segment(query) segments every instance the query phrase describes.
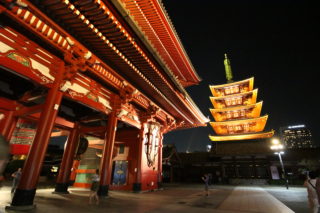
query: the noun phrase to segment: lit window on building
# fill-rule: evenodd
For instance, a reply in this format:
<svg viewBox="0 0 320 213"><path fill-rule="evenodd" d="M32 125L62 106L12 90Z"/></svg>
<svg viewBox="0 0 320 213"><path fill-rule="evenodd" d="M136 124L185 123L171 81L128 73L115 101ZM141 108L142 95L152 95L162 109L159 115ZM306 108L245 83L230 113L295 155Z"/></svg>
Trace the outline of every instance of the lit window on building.
<svg viewBox="0 0 320 213"><path fill-rule="evenodd" d="M240 112L236 111L233 113L234 117L234 118L238 118L239 117L239 113Z"/></svg>
<svg viewBox="0 0 320 213"><path fill-rule="evenodd" d="M225 102L226 106L231 106L242 105L242 97L233 97L235 98L231 98L225 99Z"/></svg>
<svg viewBox="0 0 320 213"><path fill-rule="evenodd" d="M239 97L237 99L237 104L240 105L242 104L242 99L243 98Z"/></svg>
<svg viewBox="0 0 320 213"><path fill-rule="evenodd" d="M225 91L226 96L227 95L230 94L230 88L226 88Z"/></svg>
<svg viewBox="0 0 320 213"><path fill-rule="evenodd" d="M226 106L230 106L231 104L231 99L225 99L225 102Z"/></svg>
<svg viewBox="0 0 320 213"><path fill-rule="evenodd" d="M234 129L233 126L227 126L228 134L233 134L234 133Z"/></svg>
<svg viewBox="0 0 320 213"><path fill-rule="evenodd" d="M236 127L235 125L235 130L237 131L241 131L242 130L242 126L241 125L237 125Z"/></svg>
<svg viewBox="0 0 320 213"><path fill-rule="evenodd" d="M224 92L225 92L226 95L234 94L239 93L240 90L238 85L234 86L225 88Z"/></svg>
<svg viewBox="0 0 320 213"><path fill-rule="evenodd" d="M250 128L249 129L249 124L245 124L243 125L244 131L245 132L249 132Z"/></svg>
<svg viewBox="0 0 320 213"><path fill-rule="evenodd" d="M239 88L240 87L236 86L232 88L232 92L235 93L239 93Z"/></svg>

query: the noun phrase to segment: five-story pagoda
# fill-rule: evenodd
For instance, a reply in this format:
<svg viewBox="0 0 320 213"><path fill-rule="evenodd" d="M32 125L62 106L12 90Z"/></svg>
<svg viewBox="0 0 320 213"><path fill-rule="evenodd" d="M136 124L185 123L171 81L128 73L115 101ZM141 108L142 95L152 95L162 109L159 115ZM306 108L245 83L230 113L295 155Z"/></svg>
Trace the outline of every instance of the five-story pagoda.
<svg viewBox="0 0 320 213"><path fill-rule="evenodd" d="M225 53L225 58L224 62L228 84L216 85L211 85L209 86L213 96L210 99L214 108L210 110L215 122L209 122L217 135L209 135L210 141L225 141L244 140L264 138L268 138L273 137L274 131L263 132L269 115L260 116L262 105L262 101L257 103L257 97L258 89L253 89L254 77L245 80L234 82L231 69L230 62Z"/></svg>

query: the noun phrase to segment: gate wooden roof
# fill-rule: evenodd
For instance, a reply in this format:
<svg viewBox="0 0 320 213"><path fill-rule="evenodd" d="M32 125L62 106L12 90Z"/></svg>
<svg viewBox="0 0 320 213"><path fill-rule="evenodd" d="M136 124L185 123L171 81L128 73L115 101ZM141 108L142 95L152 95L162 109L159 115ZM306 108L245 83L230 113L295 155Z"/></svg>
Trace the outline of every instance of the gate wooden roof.
<svg viewBox="0 0 320 213"><path fill-rule="evenodd" d="M200 79L193 68L163 8L158 1L154 0L148 1L131 1L127 0L119 1L81 0L76 0L72 1L66 0L31 0L32 4L25 0L19 2L27 4L27 9L38 14L44 14L50 17L52 21L48 20L48 25L57 24L64 29L65 37L69 34L76 39L83 45L109 65L134 86L167 111L180 120L186 121L186 126L195 126L204 125L208 121L194 103L183 87L190 85L199 83ZM130 17L125 17L121 12L120 6L131 13ZM136 23L135 27L132 23ZM142 16L144 20L140 19Z"/></svg>
<svg viewBox="0 0 320 213"><path fill-rule="evenodd" d="M146 41L147 45L156 50L156 54L160 57L167 66L169 72L172 72L183 86L188 86L200 83L200 78L197 74L189 59L170 19L162 3L157 0L120 0L122 1L112 0L112 1L120 11L122 11L134 21L131 25L138 25L143 34L148 40Z"/></svg>

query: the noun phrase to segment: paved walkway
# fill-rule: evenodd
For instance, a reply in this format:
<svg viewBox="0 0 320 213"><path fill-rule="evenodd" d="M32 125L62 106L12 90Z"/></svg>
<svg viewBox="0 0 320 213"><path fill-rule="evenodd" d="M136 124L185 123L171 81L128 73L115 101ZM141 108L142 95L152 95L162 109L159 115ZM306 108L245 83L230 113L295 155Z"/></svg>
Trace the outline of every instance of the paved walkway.
<svg viewBox="0 0 320 213"><path fill-rule="evenodd" d="M224 186L215 186L211 189L208 197L203 194L203 185L180 185L172 186L172 185L162 190L153 192L139 193L112 191L109 193L109 197L102 199L99 205L88 205L89 190L78 188L70 188L70 194L66 195L62 195L52 194L53 189L38 189L35 199L36 208L28 212L45 213L63 213L75 212L79 213L86 212L99 212L106 211L109 213L125 212L140 213L169 213L173 212L194 213L204 213L208 212L219 213L230 213L234 212L247 213L292 213L294 212L285 205L270 194L264 188L248 186L250 187L238 186L239 187ZM11 196L9 187L3 187L0 191L0 213L5 211L5 206L10 204ZM10 213L15 211L10 210L5 212Z"/></svg>
<svg viewBox="0 0 320 213"><path fill-rule="evenodd" d="M249 212L282 213L293 213L293 211L286 206L270 194L261 188L255 187L236 187L223 203L219 207L219 209L226 210L230 210L236 212L236 211L241 212Z"/></svg>

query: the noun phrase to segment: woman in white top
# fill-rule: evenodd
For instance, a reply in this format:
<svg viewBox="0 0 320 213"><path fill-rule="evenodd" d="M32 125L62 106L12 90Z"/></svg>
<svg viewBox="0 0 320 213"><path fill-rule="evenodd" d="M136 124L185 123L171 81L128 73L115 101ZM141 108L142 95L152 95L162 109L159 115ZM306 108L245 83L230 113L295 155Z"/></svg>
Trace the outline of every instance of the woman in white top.
<svg viewBox="0 0 320 213"><path fill-rule="evenodd" d="M309 173L309 178L305 181L304 186L308 187L307 188L309 204L310 209L312 213L318 213L319 207L319 201L316 189L317 176L315 172L311 171Z"/></svg>

